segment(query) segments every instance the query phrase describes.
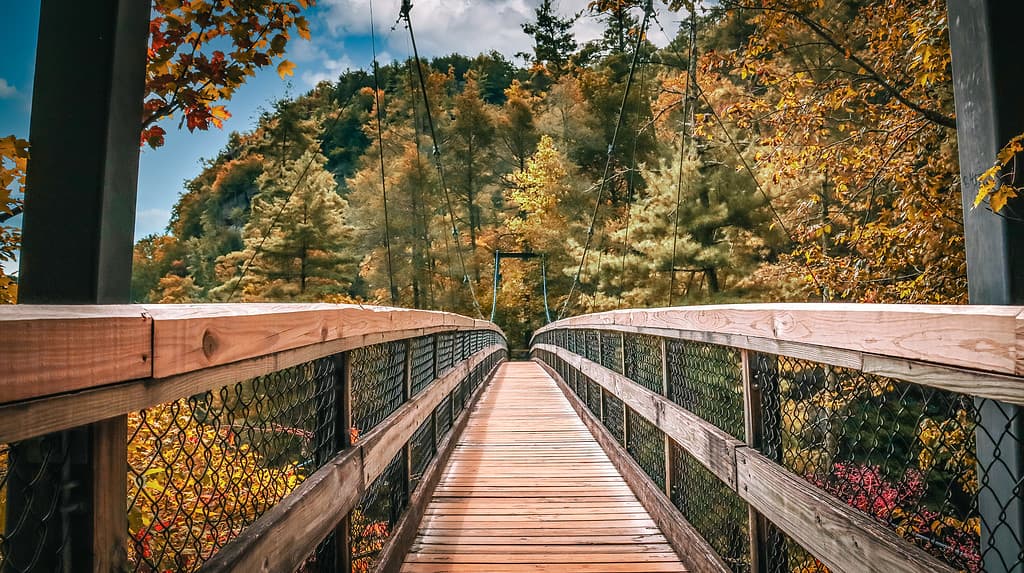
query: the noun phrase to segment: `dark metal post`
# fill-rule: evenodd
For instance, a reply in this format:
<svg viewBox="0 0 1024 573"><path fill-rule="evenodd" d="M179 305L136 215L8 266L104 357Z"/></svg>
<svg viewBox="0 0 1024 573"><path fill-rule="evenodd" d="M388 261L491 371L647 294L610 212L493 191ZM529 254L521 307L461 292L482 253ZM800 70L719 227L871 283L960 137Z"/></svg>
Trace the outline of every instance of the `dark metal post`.
<svg viewBox="0 0 1024 573"><path fill-rule="evenodd" d="M964 218L970 303L1003 305L1024 303L1024 226L1021 222L1023 201L1015 200L1005 209L1007 216L993 213L985 204L973 209L973 201L978 191L980 174L991 166L1000 148L1013 137L1024 132L1024 109L1019 104L1019 95L1024 87L1024 64L1018 54L1019 23L1024 15L1024 4L991 0L950 0L948 4ZM1019 560L1020 541L1024 536L1024 506L1018 493L1024 474L1024 457L1020 448L1024 430L1019 407L988 400L977 400L979 419L976 435L979 481L978 507L982 522L981 541L983 569L989 573L1024 572L1024 564ZM1022 185L1022 176L1018 174L1013 184Z"/></svg>
<svg viewBox="0 0 1024 573"><path fill-rule="evenodd" d="M30 128L31 155L28 168L20 268L19 303L89 304L129 302L136 194L150 3L131 0L98 0L94 2L42 0ZM126 490L126 418L121 416L97 424L12 445L5 529L8 535L20 528L17 540L8 547L7 564L13 569L35 571L119 570L124 551L127 530L124 494ZM59 510L47 516L38 513L42 505L54 502Z"/></svg>

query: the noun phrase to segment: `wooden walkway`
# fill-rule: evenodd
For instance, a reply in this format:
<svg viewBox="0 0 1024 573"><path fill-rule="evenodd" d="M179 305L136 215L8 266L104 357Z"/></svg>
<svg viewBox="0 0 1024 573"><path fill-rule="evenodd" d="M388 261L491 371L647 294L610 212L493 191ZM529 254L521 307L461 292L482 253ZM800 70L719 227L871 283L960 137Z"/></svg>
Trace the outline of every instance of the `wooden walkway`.
<svg viewBox="0 0 1024 573"><path fill-rule="evenodd" d="M504 363L477 405L432 498L402 570L409 573L462 572L510 573L529 571L569 573L621 572L686 572L660 531L552 380L537 364L530 362Z"/></svg>

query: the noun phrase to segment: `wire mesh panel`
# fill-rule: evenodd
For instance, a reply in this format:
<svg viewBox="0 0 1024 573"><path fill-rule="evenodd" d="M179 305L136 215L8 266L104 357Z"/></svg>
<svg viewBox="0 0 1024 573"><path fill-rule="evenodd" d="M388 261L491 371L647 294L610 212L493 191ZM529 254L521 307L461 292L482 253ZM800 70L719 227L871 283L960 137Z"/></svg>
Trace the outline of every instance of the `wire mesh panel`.
<svg viewBox="0 0 1024 573"><path fill-rule="evenodd" d="M594 330L583 330L585 352L583 353L586 358L592 362L601 363L601 352L600 331Z"/></svg>
<svg viewBox="0 0 1024 573"><path fill-rule="evenodd" d="M809 552L770 522L766 522L767 526L764 536L765 562L764 570L768 573L829 573L829 569Z"/></svg>
<svg viewBox="0 0 1024 573"><path fill-rule="evenodd" d="M621 333L609 331L600 331L600 362L604 367L621 374L623 373L622 337Z"/></svg>
<svg viewBox="0 0 1024 573"><path fill-rule="evenodd" d="M743 387L741 354L738 349L719 345L680 340L666 340L666 352L668 376L668 396L672 401L739 439L744 439Z"/></svg>
<svg viewBox="0 0 1024 573"><path fill-rule="evenodd" d="M406 463L404 450L399 452L382 473L369 486L359 503L350 513L350 543L353 572L364 573L370 570L373 559L377 557L391 533L393 527L398 521L408 502L408 493L406 485Z"/></svg>
<svg viewBox="0 0 1024 573"><path fill-rule="evenodd" d="M410 478L413 490L417 487L427 467L436 453L434 441L434 425L432 417L424 421L418 429L414 432L409 441L410 463L411 473Z"/></svg>
<svg viewBox="0 0 1024 573"><path fill-rule="evenodd" d="M621 445L624 441L624 406L622 401L613 395L602 389L603 395L603 423Z"/></svg>
<svg viewBox="0 0 1024 573"><path fill-rule="evenodd" d="M435 410L435 414L436 434L438 443L448 432L452 426L452 422L451 395L449 394L443 398Z"/></svg>
<svg viewBox="0 0 1024 573"><path fill-rule="evenodd" d="M365 434L399 408L405 399L405 359L406 345L404 341L394 341L355 349L349 352L349 365L351 381L351 406L353 431L358 435Z"/></svg>
<svg viewBox="0 0 1024 573"><path fill-rule="evenodd" d="M658 394L664 394L662 366L662 354L661 341L659 337L637 334L625 334L623 338L624 343L623 354L625 361L625 368L624 375L640 385Z"/></svg>
<svg viewBox="0 0 1024 573"><path fill-rule="evenodd" d="M411 345L412 356L411 373L412 377L411 382L411 393L413 397L428 386L434 379L433 363L434 361L434 340L432 336L424 336L412 340Z"/></svg>
<svg viewBox="0 0 1024 573"><path fill-rule="evenodd" d="M130 540L127 557L132 571L193 571L237 534L285 496L333 454L336 402L334 361L328 357L240 383L130 414L128 425L128 517Z"/></svg>
<svg viewBox="0 0 1024 573"><path fill-rule="evenodd" d="M665 449L664 434L661 430L641 416L626 408L626 449L638 464L663 491L665 487Z"/></svg>
<svg viewBox="0 0 1024 573"><path fill-rule="evenodd" d="M454 365L454 351L455 337L454 333L442 333L437 336L437 376L439 377L451 370Z"/></svg>
<svg viewBox="0 0 1024 573"><path fill-rule="evenodd" d="M63 571L64 549L68 546L67 527L52 527L53 523L64 520L67 512L62 510L61 487L61 476L69 470L71 462L70 443L66 436L56 434L13 444L0 443L0 571L16 573L31 571ZM64 530L64 535L54 535L54 532Z"/></svg>
<svg viewBox="0 0 1024 573"><path fill-rule="evenodd" d="M588 407L595 416L600 416L601 387L598 383L592 380L588 379L587 386L587 403Z"/></svg>
<svg viewBox="0 0 1024 573"><path fill-rule="evenodd" d="M981 570L980 521L976 504L979 487L975 441L977 408L971 397L850 370L787 357L759 354L754 358L754 380L762 391L763 453L796 474L871 517L957 569L971 571Z"/></svg>
<svg viewBox="0 0 1024 573"><path fill-rule="evenodd" d="M750 548L748 528L748 506L739 496L675 442L670 440L671 492L672 501L686 519L712 547L734 573L746 573L750 571Z"/></svg>

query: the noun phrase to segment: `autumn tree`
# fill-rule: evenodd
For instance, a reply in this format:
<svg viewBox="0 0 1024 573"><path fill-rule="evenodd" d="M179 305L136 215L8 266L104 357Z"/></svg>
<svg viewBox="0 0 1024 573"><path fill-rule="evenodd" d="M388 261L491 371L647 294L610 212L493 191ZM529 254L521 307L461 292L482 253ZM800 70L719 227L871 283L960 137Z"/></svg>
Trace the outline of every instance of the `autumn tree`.
<svg viewBox="0 0 1024 573"><path fill-rule="evenodd" d="M0 264L15 261L17 251L20 245L20 228L8 225L7 221L22 212L24 183L29 153L29 145L27 141L11 136L0 138ZM17 300L17 282L0 268L0 304L14 304Z"/></svg>
<svg viewBox="0 0 1024 573"><path fill-rule="evenodd" d="M474 73L470 72L466 77L466 83L461 93L454 98L454 119L451 124L449 150L453 189L464 202L471 250L475 251L477 246L477 236L482 227L482 210L480 194L493 181L493 173L495 130L492 111L480 97L479 87ZM479 272L475 280L479 280Z"/></svg>
<svg viewBox="0 0 1024 573"><path fill-rule="evenodd" d="M180 113L179 127L184 124L190 131L221 127L230 114L221 102L230 100L238 88L258 70L271 65L274 59L283 57L293 32L310 40L309 24L301 12L315 4L315 0L280 1L276 0L239 1L235 0L154 0L150 30L145 102L142 126L142 141L155 148L163 145L167 131L157 123ZM293 75L294 63L281 59L276 67L280 76Z"/></svg>
<svg viewBox="0 0 1024 573"><path fill-rule="evenodd" d="M211 291L212 296L230 298L236 291L242 300L316 300L326 294L344 292L351 286L355 273L350 247L352 230L346 223L347 202L337 194L337 186L332 175L325 169L326 159L319 153L311 150L277 170L265 171L257 181L260 191L252 201L252 213L243 231L245 249L224 256L218 262L218 269L223 283Z"/></svg>

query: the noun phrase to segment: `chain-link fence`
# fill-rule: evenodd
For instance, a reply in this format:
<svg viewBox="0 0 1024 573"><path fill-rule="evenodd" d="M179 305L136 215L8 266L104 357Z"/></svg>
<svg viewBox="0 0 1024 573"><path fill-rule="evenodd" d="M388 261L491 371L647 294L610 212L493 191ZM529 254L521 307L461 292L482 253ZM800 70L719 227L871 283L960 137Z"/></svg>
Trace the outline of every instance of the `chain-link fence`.
<svg viewBox="0 0 1024 573"><path fill-rule="evenodd" d="M504 343L500 333L487 330L440 333L357 348L127 414L127 505L126 570L138 572L195 571L350 443L383 422L416 393L426 391L435 380L489 345ZM77 476L89 476L89 432L81 428L14 443L0 443L0 572L60 571L72 564L75 541L75 528L85 528L81 502L74 502L69 495L90 484ZM410 439L408 445L368 489L349 526L362 537L350 544L357 569L380 543L365 536L386 537L450 428L454 417L468 405L471 394L506 355L498 351L475 366L445 396L436 416L429 417ZM339 558L332 533L299 569L303 571L337 570ZM367 522L360 531L358 518Z"/></svg>
<svg viewBox="0 0 1024 573"><path fill-rule="evenodd" d="M129 479L128 486L129 564L133 571L194 571L243 529L289 493L333 454L337 394L335 390L335 360L326 358L144 410L129 415L128 454Z"/></svg>
<svg viewBox="0 0 1024 573"><path fill-rule="evenodd" d="M1023 419L1017 406L810 360L750 351L747 357L753 411L744 413L744 351L730 346L606 330L577 329L541 333L534 342L562 347L626 378L668 399L739 440L747 442L788 471L868 517L958 571L1014 571L1024 565L1020 524L1014 516L1021 514L1024 466ZM750 532L751 513L745 499L672 440L666 462L662 431L556 354L540 351L535 355L553 367L617 440L624 434L626 450L659 487L668 477L672 502L734 572L751 571L752 535L759 535L761 561L766 571L801 573L828 571L824 565L767 519L758 516L761 531ZM748 416L752 434L747 436Z"/></svg>

